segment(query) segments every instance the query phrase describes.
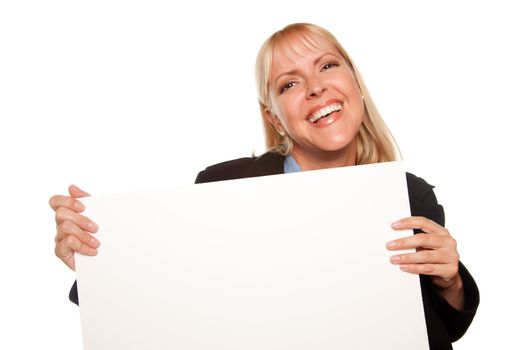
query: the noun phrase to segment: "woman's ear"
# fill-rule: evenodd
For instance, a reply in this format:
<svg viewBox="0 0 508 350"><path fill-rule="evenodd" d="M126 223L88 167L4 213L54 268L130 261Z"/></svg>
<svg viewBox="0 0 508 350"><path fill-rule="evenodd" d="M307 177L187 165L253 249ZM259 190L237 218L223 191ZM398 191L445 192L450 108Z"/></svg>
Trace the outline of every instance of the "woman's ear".
<svg viewBox="0 0 508 350"><path fill-rule="evenodd" d="M285 131L284 127L280 121L280 120L277 115L276 115L266 108L264 111L264 115L266 119L275 129L279 134L283 136L285 135Z"/></svg>

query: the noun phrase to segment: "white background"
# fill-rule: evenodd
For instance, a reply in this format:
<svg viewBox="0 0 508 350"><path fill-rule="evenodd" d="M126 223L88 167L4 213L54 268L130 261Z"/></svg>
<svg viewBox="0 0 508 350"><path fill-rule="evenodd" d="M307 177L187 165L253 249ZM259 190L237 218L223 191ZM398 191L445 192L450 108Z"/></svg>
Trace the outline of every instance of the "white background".
<svg viewBox="0 0 508 350"><path fill-rule="evenodd" d="M466 336L455 344L455 349L476 349L485 344L506 346L505 329L497 316L508 313L504 276L506 185L505 152L508 148L505 132L508 52L504 33L508 30L501 1L425 1L418 5L403 1L293 1L289 2L257 1L252 3L215 1L162 2L148 1L5 1L0 4L0 210L2 229L0 308L0 349L50 348L55 349L81 349L79 309L66 299L74 274L53 255L54 221L47 201L52 194L65 192L68 184L75 183L94 194L165 187L193 182L197 172L212 163L263 152L263 140L254 84L254 59L260 45L272 32L292 22L313 22L330 30L342 42L359 67L382 114L398 142L409 170L437 186L435 190L447 213L447 226L457 240L462 259L479 284L482 299L478 314ZM151 243L140 239L139 245Z"/></svg>

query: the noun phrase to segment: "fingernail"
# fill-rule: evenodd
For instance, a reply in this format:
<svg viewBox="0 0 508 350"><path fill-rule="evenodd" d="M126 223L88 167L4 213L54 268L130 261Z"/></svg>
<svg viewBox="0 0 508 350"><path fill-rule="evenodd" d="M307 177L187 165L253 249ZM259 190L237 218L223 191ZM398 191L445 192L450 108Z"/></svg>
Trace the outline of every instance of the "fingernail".
<svg viewBox="0 0 508 350"><path fill-rule="evenodd" d="M396 256L392 256L390 259L391 262L394 263L399 263L401 261L401 257L398 255L394 255Z"/></svg>
<svg viewBox="0 0 508 350"><path fill-rule="evenodd" d="M404 265L400 265L399 268L403 271L408 271L409 270L408 266Z"/></svg>
<svg viewBox="0 0 508 350"><path fill-rule="evenodd" d="M397 242L395 241L390 241L392 242L388 242L386 245L387 248L395 248L397 246Z"/></svg>
<svg viewBox="0 0 508 350"><path fill-rule="evenodd" d="M88 222L87 225L88 228L94 228L94 223L90 222Z"/></svg>
<svg viewBox="0 0 508 350"><path fill-rule="evenodd" d="M90 242L94 247L98 247L100 246L100 242L96 239L92 237L91 239L90 237Z"/></svg>
<svg viewBox="0 0 508 350"><path fill-rule="evenodd" d="M401 225L401 221L399 220L400 221L396 221L391 224L392 228L396 228L400 226Z"/></svg>
<svg viewBox="0 0 508 350"><path fill-rule="evenodd" d="M85 209L82 203L78 201L75 201L74 204L74 208L78 210L80 210L80 211Z"/></svg>

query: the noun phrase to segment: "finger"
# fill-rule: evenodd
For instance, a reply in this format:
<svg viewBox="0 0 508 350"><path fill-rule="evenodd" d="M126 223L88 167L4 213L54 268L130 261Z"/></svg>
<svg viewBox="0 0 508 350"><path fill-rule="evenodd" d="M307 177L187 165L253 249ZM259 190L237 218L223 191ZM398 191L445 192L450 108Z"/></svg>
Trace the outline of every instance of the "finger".
<svg viewBox="0 0 508 350"><path fill-rule="evenodd" d="M392 223L392 228L397 230L408 229L420 229L424 232L428 233L432 233L444 235L450 235L447 229L433 221L424 217L418 216L413 217L408 217Z"/></svg>
<svg viewBox="0 0 508 350"><path fill-rule="evenodd" d="M55 255L63 261L68 267L74 271L75 271L75 266L74 251L68 247L63 245L63 243L62 243L55 245Z"/></svg>
<svg viewBox="0 0 508 350"><path fill-rule="evenodd" d="M83 204L80 201L69 196L57 195L50 197L49 204L54 211L59 207L65 207L76 212L82 212L85 208Z"/></svg>
<svg viewBox="0 0 508 350"><path fill-rule="evenodd" d="M438 250L423 250L418 252L414 253L395 255L390 258L390 261L394 264L402 264L400 265L409 264L440 264L453 263L458 261L458 255L451 252Z"/></svg>
<svg viewBox="0 0 508 350"><path fill-rule="evenodd" d="M94 237L89 233L83 230L73 222L68 220L65 220L57 226L57 234L55 238L56 242L63 240L66 236L72 235L76 237L83 243L88 245L93 248L97 248L100 246L100 242Z"/></svg>
<svg viewBox="0 0 508 350"><path fill-rule="evenodd" d="M56 212L55 219L58 225L67 220L71 221L78 225L82 229L94 233L98 231L98 226L86 216L82 215L71 210L65 207L57 207Z"/></svg>
<svg viewBox="0 0 508 350"><path fill-rule="evenodd" d="M68 189L69 194L74 198L80 198L90 196L90 194L80 189L78 186L74 185L70 185Z"/></svg>
<svg viewBox="0 0 508 350"><path fill-rule="evenodd" d="M60 258L68 267L75 271L75 264L74 253L77 252L89 256L94 256L98 253L97 249L92 248L82 243L74 236L70 235L65 238L58 243L55 247L55 252L56 256Z"/></svg>
<svg viewBox="0 0 508 350"><path fill-rule="evenodd" d="M88 245L84 244L80 241L74 236L70 235L71 236L68 236L59 243L64 250L67 249L71 249L72 251L80 253L84 255L94 256L98 253L97 249L88 246Z"/></svg>
<svg viewBox="0 0 508 350"><path fill-rule="evenodd" d="M457 274L457 269L456 265L452 264L408 264L404 265L400 265L399 267L402 271L414 274L421 274L425 275L438 276L445 279L449 279Z"/></svg>
<svg viewBox="0 0 508 350"><path fill-rule="evenodd" d="M387 243L386 247L390 250L413 249L419 248L434 249L440 248L444 245L445 237L433 234L425 234L421 233L415 235L391 241Z"/></svg>

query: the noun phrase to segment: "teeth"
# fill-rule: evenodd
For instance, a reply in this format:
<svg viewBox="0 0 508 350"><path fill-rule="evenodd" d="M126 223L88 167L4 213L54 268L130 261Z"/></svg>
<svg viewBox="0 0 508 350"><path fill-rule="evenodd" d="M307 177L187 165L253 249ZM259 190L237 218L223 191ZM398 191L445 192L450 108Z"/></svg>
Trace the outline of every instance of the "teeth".
<svg viewBox="0 0 508 350"><path fill-rule="evenodd" d="M342 106L339 102L334 104L330 105L323 108L313 113L310 119L309 120L313 123L314 123L321 118L333 112L341 110Z"/></svg>

